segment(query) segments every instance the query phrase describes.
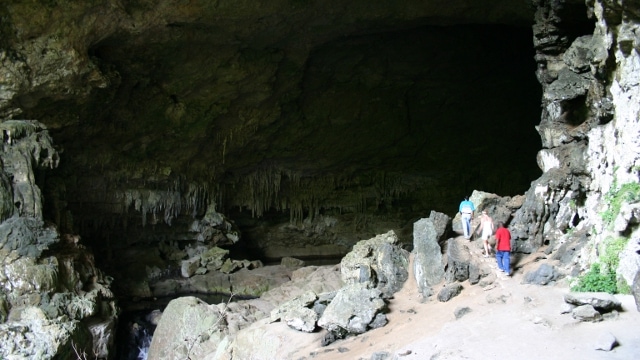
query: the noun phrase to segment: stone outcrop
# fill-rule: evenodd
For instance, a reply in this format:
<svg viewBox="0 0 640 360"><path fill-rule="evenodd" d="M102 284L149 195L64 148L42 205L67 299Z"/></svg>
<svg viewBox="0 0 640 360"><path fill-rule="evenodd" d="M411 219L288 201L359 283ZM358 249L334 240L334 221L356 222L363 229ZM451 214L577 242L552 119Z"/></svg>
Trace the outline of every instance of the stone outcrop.
<svg viewBox="0 0 640 360"><path fill-rule="evenodd" d="M570 229L590 229L590 243L598 244L609 236L625 236L636 238L637 226L632 222L618 228L611 226L623 208L613 200L626 184L639 182L636 166L639 157L637 132L638 124L638 83L635 77L639 46L633 34L638 25L633 8L621 7L614 1L605 0L589 2L589 10L595 21L595 28L592 33L572 38L562 23L568 19L571 5L544 1L533 1L538 8L534 30L538 78L543 86L543 115L538 129L543 141L543 150L539 153L538 160L545 174L533 185L527 194L527 201L514 220L517 224L516 234L523 248L536 248L553 241ZM583 267L597 259L597 253L592 252L580 256ZM635 196L625 198L622 203L635 203Z"/></svg>
<svg viewBox="0 0 640 360"><path fill-rule="evenodd" d="M55 226L45 223L43 213L43 196L37 184L39 172L55 168L58 164L59 157L46 128L37 121L20 121L14 120L1 123L2 141L0 183L0 215L0 286L3 290L0 300L0 358L36 358L40 359L71 358L81 354L90 354L98 359L106 359L113 356L113 346L118 310L110 287L112 278L103 274L95 265L94 255L82 243L78 235L67 234L61 236Z"/></svg>
<svg viewBox="0 0 640 360"><path fill-rule="evenodd" d="M433 288L438 284L444 280L444 268L442 254L442 250L439 244L449 225L450 218L446 215L441 213L432 212L429 217L425 219L421 219L414 223L413 237L414 241L413 254L414 252L413 266L412 270L414 274L420 294L425 298L431 296L434 292Z"/></svg>

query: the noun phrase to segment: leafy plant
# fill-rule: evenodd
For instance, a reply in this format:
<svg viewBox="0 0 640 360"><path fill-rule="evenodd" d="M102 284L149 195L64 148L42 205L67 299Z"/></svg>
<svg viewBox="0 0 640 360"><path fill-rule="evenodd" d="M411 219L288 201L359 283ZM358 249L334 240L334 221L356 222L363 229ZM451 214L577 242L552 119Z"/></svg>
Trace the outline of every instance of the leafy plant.
<svg viewBox="0 0 640 360"><path fill-rule="evenodd" d="M600 253L600 261L603 265L606 270L610 270L615 272L619 264L619 256L620 252L624 249L629 239L630 238L622 237L615 238L609 237L605 239L602 245Z"/></svg>
<svg viewBox="0 0 640 360"><path fill-rule="evenodd" d="M587 292L606 292L611 294L620 293L630 293L630 289L626 282L617 278L616 270L619 264L619 255L626 245L629 239L624 237L614 238L609 237L603 242L601 254L599 261L592 264L588 272L582 276L578 278L578 282L571 288L572 291Z"/></svg>
<svg viewBox="0 0 640 360"><path fill-rule="evenodd" d="M589 271L578 279L578 283L571 288L572 291L581 292L606 292L614 295L617 291L616 271L608 271L602 272L601 267L599 263L593 263Z"/></svg>
<svg viewBox="0 0 640 360"><path fill-rule="evenodd" d="M623 203L625 202L630 203L640 201L640 183L634 182L624 184L619 187L615 179L611 188L604 197L608 205L608 209L601 214L603 221L608 225L612 224L619 213Z"/></svg>

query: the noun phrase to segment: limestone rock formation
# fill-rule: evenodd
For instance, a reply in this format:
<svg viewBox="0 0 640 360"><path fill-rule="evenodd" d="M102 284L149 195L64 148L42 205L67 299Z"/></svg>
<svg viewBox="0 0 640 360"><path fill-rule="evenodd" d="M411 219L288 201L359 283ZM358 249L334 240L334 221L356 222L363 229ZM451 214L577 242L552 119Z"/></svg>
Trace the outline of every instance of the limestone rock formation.
<svg viewBox="0 0 640 360"><path fill-rule="evenodd" d="M0 130L3 135L0 157L2 165L0 195L2 202L2 217L0 221L0 263L2 267L0 286L3 290L0 296L0 358L35 359L71 358L79 354L90 354L100 359L106 359L113 355L113 344L118 313L110 286L112 279L96 267L93 253L84 246L77 235L66 234L61 236L55 226L44 222L42 193L37 183L39 171L57 167L59 158L47 129L37 121L23 121L13 120L0 123Z"/></svg>
<svg viewBox="0 0 640 360"><path fill-rule="evenodd" d="M559 276L578 277L597 263L616 257L617 289L637 293L640 264L635 246L640 235L640 156L639 5L634 1L603 0L379 1L270 1L224 3L205 1L29 1L9 0L0 5L0 161L0 247L3 272L0 282L9 295L0 298L0 317L7 322L22 321L20 329L35 328L64 315L73 323L58 326L79 341L85 330L106 334L115 315L111 293L136 306L159 295L235 290L257 296L288 280L293 269L263 270L248 272L259 261L276 263L289 256L305 261L341 260L359 240L393 231L404 248L435 255L433 259L419 255L418 268L435 274L430 280L420 275L422 295L441 277L436 266L426 270L425 264L438 264L436 244L446 249L446 281L485 281L483 269L465 256L469 249L454 239L441 242L439 219L414 246L414 223L432 210L452 216L461 197L473 192L478 208L488 208L496 220L507 222L514 239L513 251L553 258ZM372 280L386 297L400 285L392 282L401 267L382 269L371 259L348 269L347 280ZM19 350L32 354L69 353L69 339L56 335L38 349ZM403 263L403 252L387 247L373 258ZM106 346L93 343L94 350L104 355ZM456 232L460 222L454 216L451 231ZM612 257L613 244L625 244ZM215 248L234 254L224 258ZM98 312L106 322L95 325Z"/></svg>

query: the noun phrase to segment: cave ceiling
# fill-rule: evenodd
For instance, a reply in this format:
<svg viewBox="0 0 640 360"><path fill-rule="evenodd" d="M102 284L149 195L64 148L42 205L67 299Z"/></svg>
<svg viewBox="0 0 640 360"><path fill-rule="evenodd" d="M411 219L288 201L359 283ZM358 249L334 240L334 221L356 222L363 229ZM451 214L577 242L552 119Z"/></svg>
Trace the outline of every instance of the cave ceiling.
<svg viewBox="0 0 640 360"><path fill-rule="evenodd" d="M212 199L222 210L245 209L253 216L274 210L316 211L320 208L362 209L363 199L372 199L376 210L381 204L404 203L413 215L433 209L444 210L476 188L511 196L524 191L539 172L534 159L541 142L534 128L540 117L540 89L536 81L531 38L533 8L528 1L397 1L355 2L294 0L261 2L175 1L93 1L81 4L70 1L7 1L0 12L4 20L2 45L18 58L23 57L31 71L29 85L18 87L2 105L2 112L16 118L38 119L48 127L62 154L60 167L47 176L56 187L49 190L63 204L49 204L55 213L68 206L78 222L84 216L102 216L116 189L143 188L167 189L192 180L206 185Z"/></svg>

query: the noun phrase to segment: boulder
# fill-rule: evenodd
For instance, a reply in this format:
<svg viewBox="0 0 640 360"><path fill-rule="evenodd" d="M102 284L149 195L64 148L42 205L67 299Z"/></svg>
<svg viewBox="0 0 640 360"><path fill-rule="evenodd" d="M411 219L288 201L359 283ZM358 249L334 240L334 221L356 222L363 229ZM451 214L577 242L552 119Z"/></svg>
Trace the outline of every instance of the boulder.
<svg viewBox="0 0 640 360"><path fill-rule="evenodd" d="M447 250L446 254L447 258L447 268L445 274L446 281L450 283L457 281L462 282L469 279L469 266L471 259L470 253L468 245L470 241L461 238L453 238L448 240L447 245Z"/></svg>
<svg viewBox="0 0 640 360"><path fill-rule="evenodd" d="M92 335L76 321L70 321L62 317L50 320L39 307L28 307L21 311L19 318L4 324L0 324L0 358L9 359L41 359L45 360L54 358L67 359L75 358L73 351L72 344L76 344L80 351L86 353L93 350L84 346Z"/></svg>
<svg viewBox="0 0 640 360"><path fill-rule="evenodd" d="M332 333L336 334L340 337L344 337L350 334L361 334L372 328L371 324L376 318L386 307L382 292L378 289L367 288L365 284L351 284L344 287L338 291L335 297L327 307L322 316L318 321L318 325Z"/></svg>
<svg viewBox="0 0 640 360"><path fill-rule="evenodd" d="M454 310L454 315L456 319L459 319L465 315L472 311L471 308L464 306L466 307L459 307Z"/></svg>
<svg viewBox="0 0 640 360"><path fill-rule="evenodd" d="M615 336L609 332L608 332L601 334L596 340L594 348L597 350L607 351L607 352L612 350L617 344L618 346L618 342Z"/></svg>
<svg viewBox="0 0 640 360"><path fill-rule="evenodd" d="M444 267L442 263L442 251L439 244L440 238L444 232L445 220L449 221L449 217L443 214L432 212L429 218L415 221L413 231L414 252L413 268L414 276L416 280L418 289L421 295L426 298L433 294L433 287L444 280Z"/></svg>
<svg viewBox="0 0 640 360"><path fill-rule="evenodd" d="M154 333L148 353L148 359L159 360L171 360L179 358L199 358L210 353L215 353L219 343L226 335L226 323L224 315L216 305L210 305L195 297L182 297L171 301L167 306Z"/></svg>
<svg viewBox="0 0 640 360"><path fill-rule="evenodd" d="M589 305L581 305L573 309L571 313L573 318L585 322L597 322L602 320L602 316L593 306Z"/></svg>
<svg viewBox="0 0 640 360"><path fill-rule="evenodd" d="M271 321L281 320L291 327L297 330L307 332L312 332L316 327L316 323L318 319L318 313L311 309L318 297L313 291L307 291L307 292L284 303L271 311L270 317Z"/></svg>
<svg viewBox="0 0 640 360"><path fill-rule="evenodd" d="M546 285L557 280L560 276L556 269L552 265L546 264L541 264L538 269L532 272L526 273L524 277L523 282L525 284Z"/></svg>
<svg viewBox="0 0 640 360"><path fill-rule="evenodd" d="M459 283L454 283L446 286L440 290L437 297L439 302L446 302L458 295L459 295L463 288L461 284Z"/></svg>
<svg viewBox="0 0 640 360"><path fill-rule="evenodd" d="M564 295L564 302L575 305L579 307L583 305L589 305L601 312L609 312L613 310L621 310L621 302L614 296L610 294L602 292L573 292Z"/></svg>
<svg viewBox="0 0 640 360"><path fill-rule="evenodd" d="M382 234L368 240L362 240L355 244L352 250L341 260L341 272L343 281L348 284L365 283L380 290L385 298L389 298L400 289L408 277L408 273L409 253L398 245L398 239L394 231L390 231L385 234Z"/></svg>
<svg viewBox="0 0 640 360"><path fill-rule="evenodd" d="M237 333L235 337L227 344L223 342L215 356L206 357L209 359L265 359L297 359L290 354L301 348L320 343L323 336L323 332L316 332L310 333L294 331L290 328L278 322L272 324L269 319L263 319L253 323L248 327Z"/></svg>
<svg viewBox="0 0 640 360"><path fill-rule="evenodd" d="M198 256L185 260L184 259L181 263L181 273L182 277L187 278L188 278L194 275L200 264L200 257Z"/></svg>

